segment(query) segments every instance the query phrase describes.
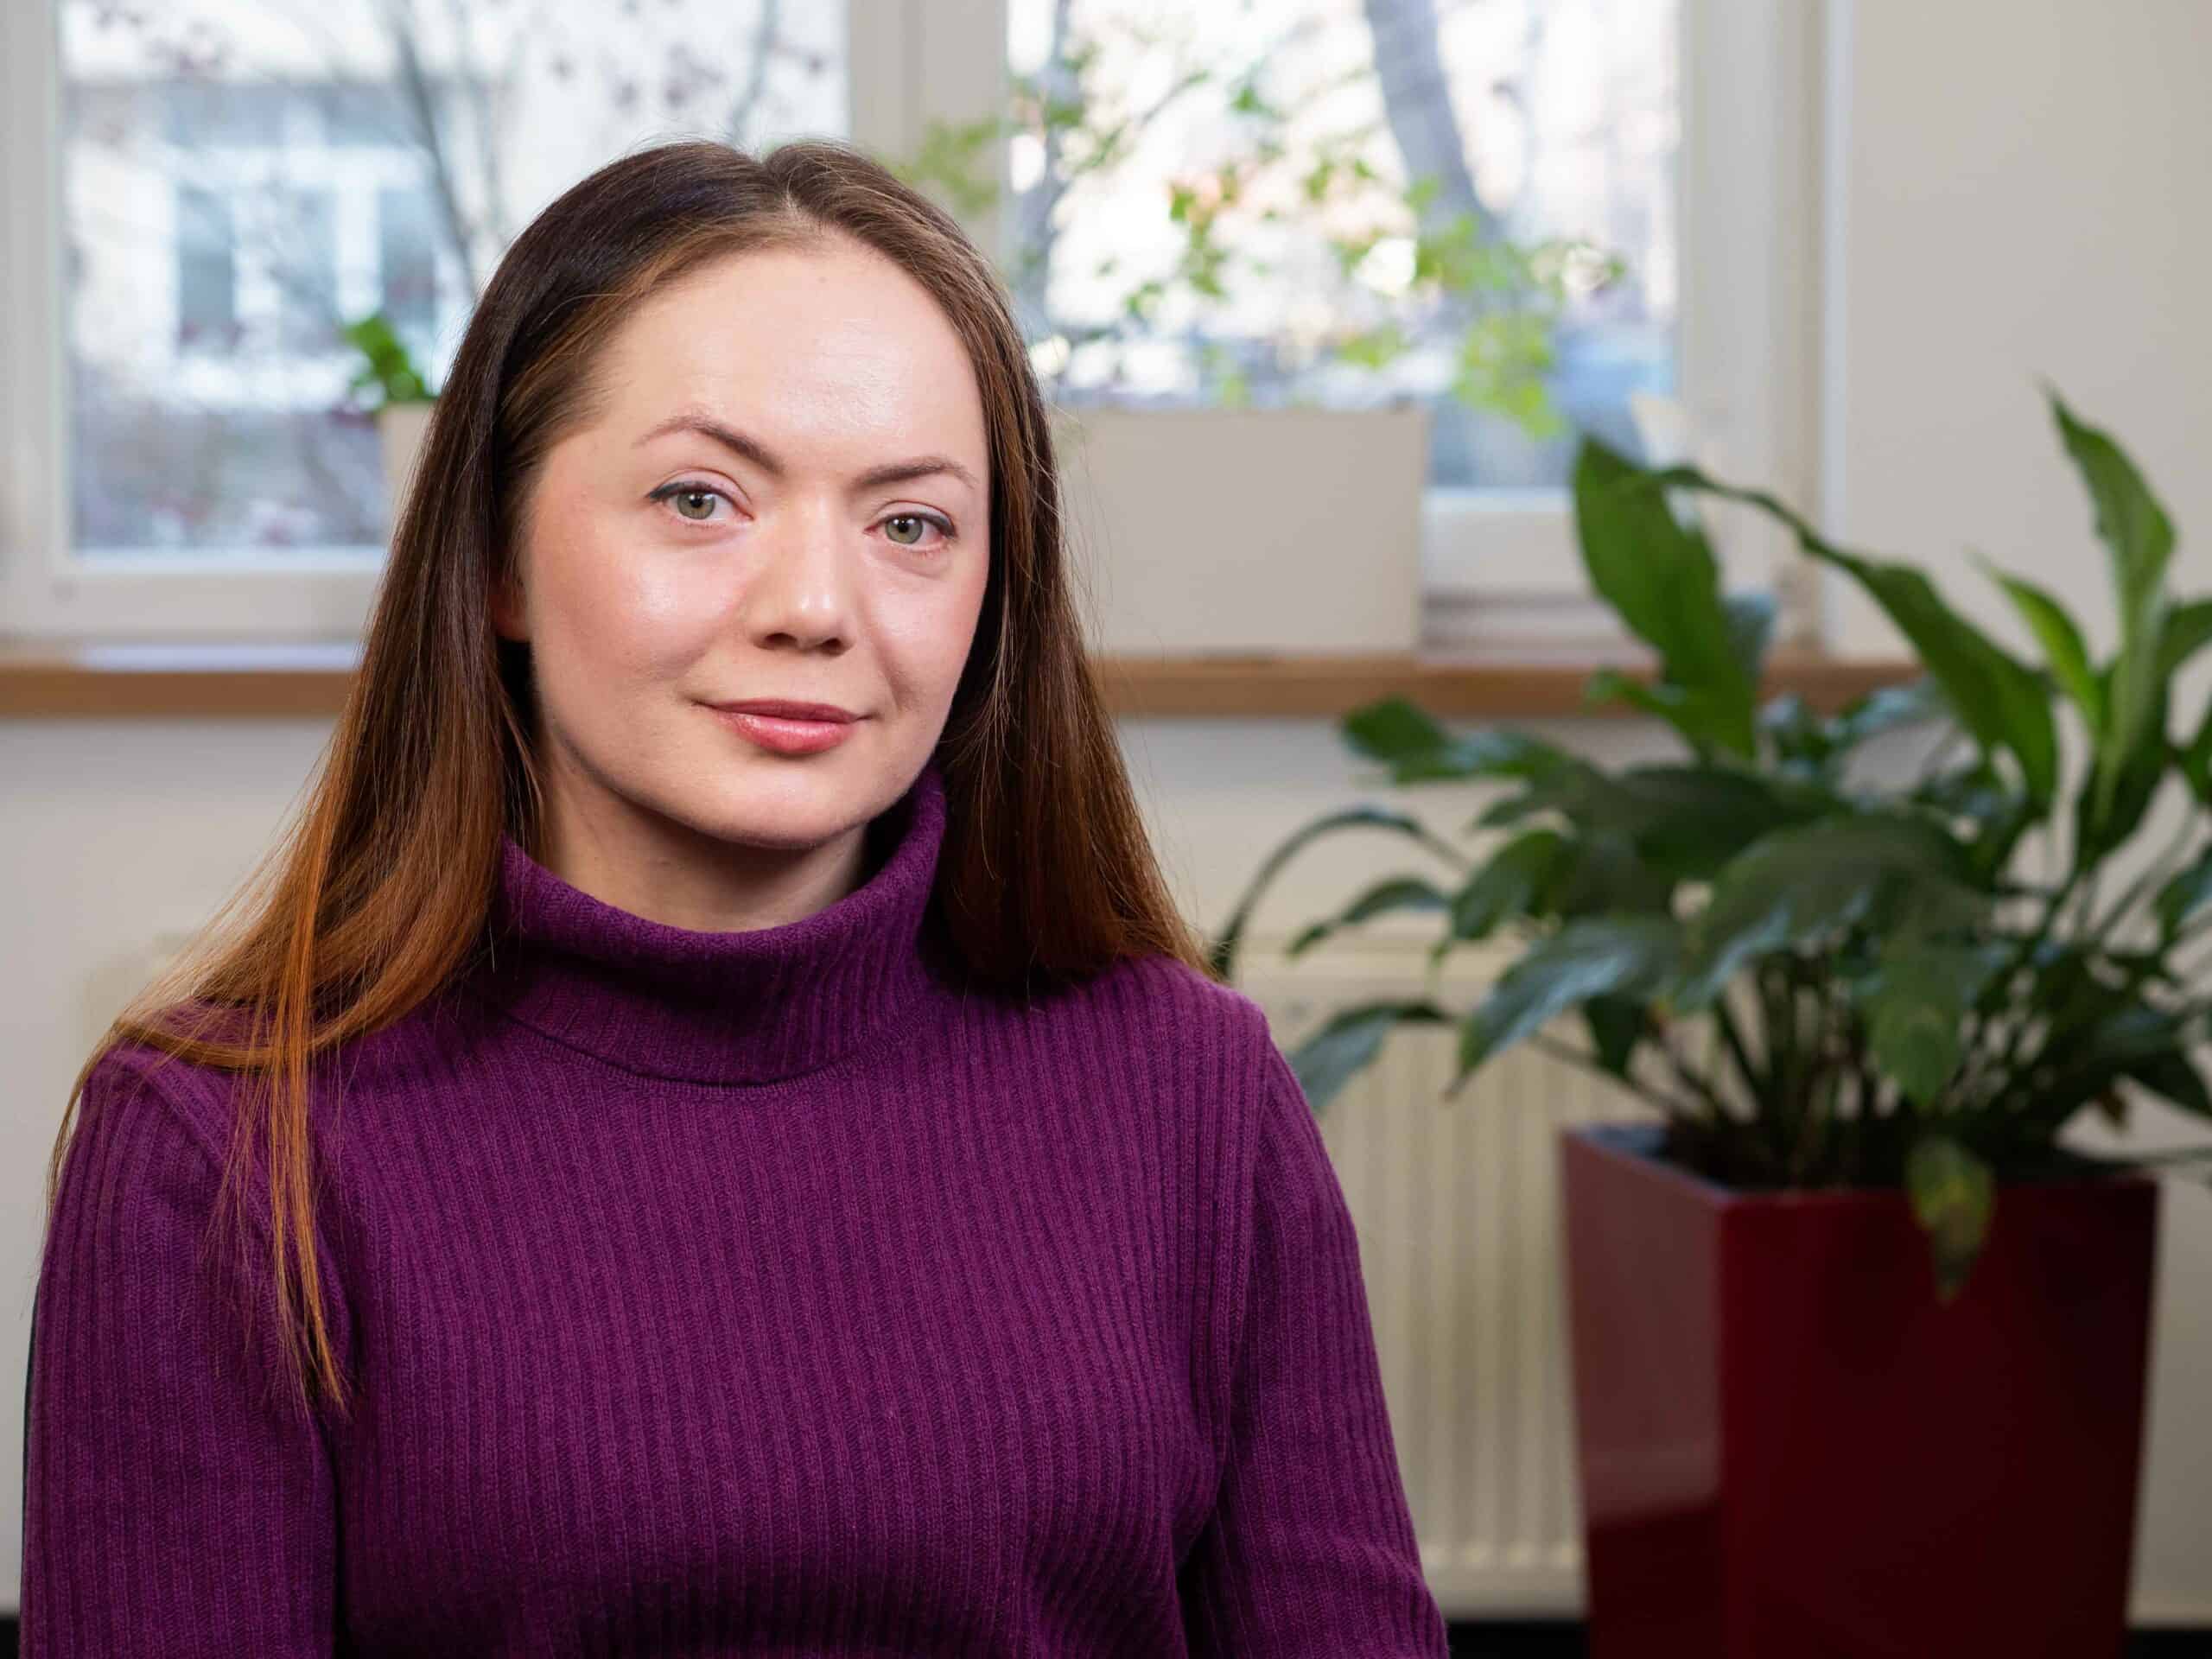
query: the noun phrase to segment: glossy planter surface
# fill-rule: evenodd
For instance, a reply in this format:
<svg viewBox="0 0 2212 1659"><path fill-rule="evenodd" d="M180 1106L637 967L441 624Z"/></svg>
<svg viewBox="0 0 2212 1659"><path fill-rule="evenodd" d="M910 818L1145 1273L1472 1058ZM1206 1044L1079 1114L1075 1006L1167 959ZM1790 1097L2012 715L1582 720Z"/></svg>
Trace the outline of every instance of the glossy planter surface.
<svg viewBox="0 0 2212 1659"><path fill-rule="evenodd" d="M1656 1131L1614 1126L1567 1130L1561 1140L1572 1350L1592 1655L1604 1659L1905 1659L1986 1655L2011 1659L2117 1659L2123 1647L2141 1448L2158 1187L2143 1177L2002 1187L1985 1254L1957 1301L1937 1303L1924 1240L1898 1192L1744 1193L1713 1185L1655 1158Z"/></svg>

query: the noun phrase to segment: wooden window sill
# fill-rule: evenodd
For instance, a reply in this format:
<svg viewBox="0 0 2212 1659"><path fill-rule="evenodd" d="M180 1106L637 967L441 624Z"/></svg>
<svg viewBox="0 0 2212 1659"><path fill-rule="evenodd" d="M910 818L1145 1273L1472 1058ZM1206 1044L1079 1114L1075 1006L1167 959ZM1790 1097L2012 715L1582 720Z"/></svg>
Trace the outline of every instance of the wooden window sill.
<svg viewBox="0 0 2212 1659"><path fill-rule="evenodd" d="M1402 694L1440 718L1641 717L1624 705L1586 706L1584 683L1601 665L1636 669L1639 658L1591 645L1482 653L1101 659L1096 666L1109 710L1126 718L1332 718L1381 696ZM0 637L0 717L329 717L339 712L358 662L358 647L348 643L246 644L48 640ZM1905 659L1843 659L1815 653L1777 653L1770 662L1766 693L1796 692L1816 710L1832 711L1859 694L1916 677L1917 665Z"/></svg>

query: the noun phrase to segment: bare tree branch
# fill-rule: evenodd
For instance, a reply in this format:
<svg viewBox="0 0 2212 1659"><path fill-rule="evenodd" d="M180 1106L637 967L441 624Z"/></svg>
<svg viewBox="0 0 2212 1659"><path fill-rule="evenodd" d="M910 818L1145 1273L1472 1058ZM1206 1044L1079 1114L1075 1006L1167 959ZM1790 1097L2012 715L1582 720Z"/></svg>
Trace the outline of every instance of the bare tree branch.
<svg viewBox="0 0 2212 1659"><path fill-rule="evenodd" d="M780 0L760 0L760 12L753 41L747 83L725 118L724 130L732 146L742 147L751 122L765 91L772 57L779 41L781 14Z"/></svg>
<svg viewBox="0 0 2212 1659"><path fill-rule="evenodd" d="M472 296L481 295L482 283L476 265L473 235L458 196L454 175L446 149L435 96L417 49L411 0L378 0L378 8L394 51L398 86L415 118L417 141L429 162L432 186L448 234Z"/></svg>

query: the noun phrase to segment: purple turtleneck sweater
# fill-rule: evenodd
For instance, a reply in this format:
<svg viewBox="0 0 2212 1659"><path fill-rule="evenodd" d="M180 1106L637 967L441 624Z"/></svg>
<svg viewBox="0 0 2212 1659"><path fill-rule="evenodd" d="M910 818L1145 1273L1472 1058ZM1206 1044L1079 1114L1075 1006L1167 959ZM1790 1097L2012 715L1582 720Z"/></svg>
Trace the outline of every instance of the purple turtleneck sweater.
<svg viewBox="0 0 2212 1659"><path fill-rule="evenodd" d="M871 829L865 884L814 916L753 931L702 933L643 919L567 885L509 841L494 905L495 962L314 1071L321 1281L358 1403L351 1421L302 1410L244 1367L238 1298L194 1271L230 1133L223 1077L127 1046L94 1071L37 1281L26 1482L23 1650L32 1659L85 1656L812 1655L1442 1659L1446 1627L1425 1581L1382 1394L1353 1224L1312 1113L1256 1003L1165 957L1131 961L1030 1002L961 989L929 903L946 805L935 762ZM243 1271L264 1335L273 1325L265 1197Z"/></svg>

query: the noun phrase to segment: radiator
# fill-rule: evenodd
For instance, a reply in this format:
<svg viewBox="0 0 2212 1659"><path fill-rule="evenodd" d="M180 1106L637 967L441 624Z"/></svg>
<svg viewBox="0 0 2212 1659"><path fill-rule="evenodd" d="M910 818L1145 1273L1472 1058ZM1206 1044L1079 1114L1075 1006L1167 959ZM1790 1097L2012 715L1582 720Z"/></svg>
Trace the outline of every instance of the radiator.
<svg viewBox="0 0 2212 1659"><path fill-rule="evenodd" d="M1524 1045L1493 1058L1450 1101L1443 1096L1456 1063L1456 1028L1405 1026L1390 1034L1376 1060L1323 1109L1321 1128L1355 1218L1392 1427L1429 1583L1448 1618L1580 1614L1581 1565L1557 1193L1557 1131L1568 1123L1644 1119L1649 1109L1604 1079ZM1236 984L1265 1009L1276 1042L1288 1052L1338 1007L1382 996L1428 995L1455 1013L1472 1007L1510 954L1467 948L1426 980L1427 936L1391 938L1332 938L1294 963L1281 958L1282 938L1252 938L1241 952ZM1584 1046L1574 1022L1561 1021L1560 1038Z"/></svg>

